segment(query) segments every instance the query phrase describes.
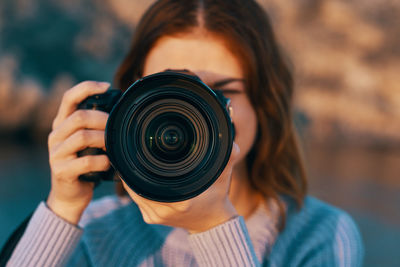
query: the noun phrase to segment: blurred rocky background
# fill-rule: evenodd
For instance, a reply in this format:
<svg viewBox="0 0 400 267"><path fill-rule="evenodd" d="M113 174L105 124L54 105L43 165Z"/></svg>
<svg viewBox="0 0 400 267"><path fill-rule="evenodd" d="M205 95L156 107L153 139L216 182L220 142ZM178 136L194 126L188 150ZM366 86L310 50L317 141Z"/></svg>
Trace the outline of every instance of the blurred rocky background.
<svg viewBox="0 0 400 267"><path fill-rule="evenodd" d="M296 77L296 119L310 176L310 193L346 210L355 218L361 229L366 245L366 266L400 266L400 258L397 252L400 238L400 78L400 0L259 0L269 13L281 45L291 61ZM49 174L47 161L46 140L63 92L82 80L112 81L114 72L127 50L137 21L153 0L107 0L101 1L79 0L0 0L0 236L0 247L17 223L45 197L49 187ZM112 187L106 186L98 190L98 196L112 191Z"/></svg>
<svg viewBox="0 0 400 267"><path fill-rule="evenodd" d="M316 142L348 142L372 146L399 146L400 142L400 60L400 20L399 16L400 2L393 0L346 1L310 0L291 1L261 0L262 5L269 11L282 46L293 63L297 80L296 104L304 130ZM89 79L110 81L114 72L126 50L138 19L152 0L114 0L102 1L76 0L65 1L45 0L2 0L0 5L0 130L2 135L13 135L18 132L36 138L46 136L63 92L77 82Z"/></svg>

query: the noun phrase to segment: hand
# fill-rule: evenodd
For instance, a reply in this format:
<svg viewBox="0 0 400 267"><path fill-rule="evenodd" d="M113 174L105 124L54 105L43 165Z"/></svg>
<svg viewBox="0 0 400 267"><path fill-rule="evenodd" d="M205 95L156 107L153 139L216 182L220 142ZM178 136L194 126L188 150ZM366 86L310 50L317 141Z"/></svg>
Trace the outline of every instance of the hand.
<svg viewBox="0 0 400 267"><path fill-rule="evenodd" d="M64 95L56 117L53 122L52 131L49 135L48 139L49 157L51 172L51 190L47 200L47 204L52 211L62 218L74 224L78 223L83 212L91 200L93 195L94 183L83 182L78 179L79 175L94 171L104 171L110 168L110 164L106 155L93 155L77 157L77 152L88 147L95 147L105 149L104 131L108 116L108 114L104 112L92 110L76 110L78 104L91 95L96 94L104 93L110 85L109 83L99 82L87 81L81 83L66 91Z"/></svg>
<svg viewBox="0 0 400 267"><path fill-rule="evenodd" d="M203 193L191 199L183 201L171 203L158 202L144 198L135 193L124 181L122 181L125 189L133 200L138 206L143 216L145 222L152 224L162 224L171 226L184 228L191 233L203 232L227 221L236 216L237 212L228 197L233 167L239 153L239 146L234 142L231 155L227 165L222 173L215 183Z"/></svg>

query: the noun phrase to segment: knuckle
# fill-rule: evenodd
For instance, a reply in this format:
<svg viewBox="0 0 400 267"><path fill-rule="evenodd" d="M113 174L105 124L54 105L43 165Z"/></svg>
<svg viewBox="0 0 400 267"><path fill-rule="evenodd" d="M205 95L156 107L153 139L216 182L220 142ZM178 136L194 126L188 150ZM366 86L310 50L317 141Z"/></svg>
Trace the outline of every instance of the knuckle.
<svg viewBox="0 0 400 267"><path fill-rule="evenodd" d="M53 176L56 180L60 180L64 177L64 173L63 169L58 166L54 166L52 169Z"/></svg>
<svg viewBox="0 0 400 267"><path fill-rule="evenodd" d="M85 170L89 169L92 165L93 161L91 156L84 156L86 157L82 157L82 166Z"/></svg>
<svg viewBox="0 0 400 267"><path fill-rule="evenodd" d="M57 120L58 119L54 119L52 123L51 128L52 129L54 130L56 127L58 123Z"/></svg>
<svg viewBox="0 0 400 267"><path fill-rule="evenodd" d="M181 203L176 203L176 205L174 205L174 209L180 213L186 213L191 209L191 205L192 206L190 201L186 201Z"/></svg>
<svg viewBox="0 0 400 267"><path fill-rule="evenodd" d="M73 119L75 123L80 124L84 124L85 120L86 122L87 116L87 112L84 110L78 110L73 113Z"/></svg>
<svg viewBox="0 0 400 267"><path fill-rule="evenodd" d="M62 102L69 102L71 100L73 93L73 88L69 88L71 89L66 90L63 95L62 98Z"/></svg>
<svg viewBox="0 0 400 267"><path fill-rule="evenodd" d="M155 215L154 218L156 222L157 220L157 223L162 223L168 221L171 216L171 213L168 208L160 207L159 209L155 210L156 217Z"/></svg>
<svg viewBox="0 0 400 267"><path fill-rule="evenodd" d="M47 143L49 148L53 146L52 145L54 140L54 132L52 132L54 131L50 132L48 136Z"/></svg>
<svg viewBox="0 0 400 267"><path fill-rule="evenodd" d="M76 133L77 139L80 144L86 144L89 140L90 139L88 131L84 130L78 130Z"/></svg>
<svg viewBox="0 0 400 267"><path fill-rule="evenodd" d="M67 178L68 177L63 177L62 181L65 185L66 184L70 185L75 183L76 182L75 179Z"/></svg>
<svg viewBox="0 0 400 267"><path fill-rule="evenodd" d="M57 152L57 150L55 149L50 149L49 152L49 162L52 167L54 165L56 160L55 160Z"/></svg>
<svg viewBox="0 0 400 267"><path fill-rule="evenodd" d="M53 158L52 159L52 155L50 152L49 157L49 164L52 170L54 169L51 167L55 165L55 162Z"/></svg>

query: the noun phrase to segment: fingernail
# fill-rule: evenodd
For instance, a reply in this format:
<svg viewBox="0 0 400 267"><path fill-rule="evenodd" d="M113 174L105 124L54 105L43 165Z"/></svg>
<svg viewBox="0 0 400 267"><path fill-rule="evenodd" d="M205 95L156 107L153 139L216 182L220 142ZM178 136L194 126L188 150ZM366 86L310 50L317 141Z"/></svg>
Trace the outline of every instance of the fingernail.
<svg viewBox="0 0 400 267"><path fill-rule="evenodd" d="M103 88L107 88L110 87L111 84L108 82L98 82L96 83L100 86L99 87Z"/></svg>

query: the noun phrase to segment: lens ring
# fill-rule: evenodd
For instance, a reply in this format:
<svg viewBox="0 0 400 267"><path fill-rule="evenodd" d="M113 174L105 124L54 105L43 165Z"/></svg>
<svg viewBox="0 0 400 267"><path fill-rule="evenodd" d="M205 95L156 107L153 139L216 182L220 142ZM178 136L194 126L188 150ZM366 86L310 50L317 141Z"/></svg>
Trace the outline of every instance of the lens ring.
<svg viewBox="0 0 400 267"><path fill-rule="evenodd" d="M137 158L140 164L146 169L154 174L174 178L172 177L182 176L189 173L201 163L209 150L210 141L208 132L209 130L207 123L197 108L186 101L179 99L169 98L155 101L148 105L137 115L137 121L138 125L136 134L141 137L141 142L136 144L139 152ZM174 113L186 120L191 125L193 138L194 138L192 148L193 149L186 158L178 162L165 162L156 157L147 146L141 145L146 143L146 130L151 122L159 116L167 113Z"/></svg>
<svg viewBox="0 0 400 267"><path fill-rule="evenodd" d="M195 196L207 189L219 176L228 161L232 146L233 134L233 128L227 112L211 90L198 79L194 79L185 75L164 72L146 77L134 83L124 94L111 113L106 128L106 142L107 152L114 168L116 168L121 178L138 194L149 199L165 202L172 202L184 200ZM139 162L140 158L146 160L142 151L137 150L138 145L141 141L140 128L137 118L148 104L163 98L178 98L190 103L198 109L209 127L207 129L210 134L207 153L202 162L196 169L178 178L165 176L165 173L157 174L152 172Z"/></svg>

